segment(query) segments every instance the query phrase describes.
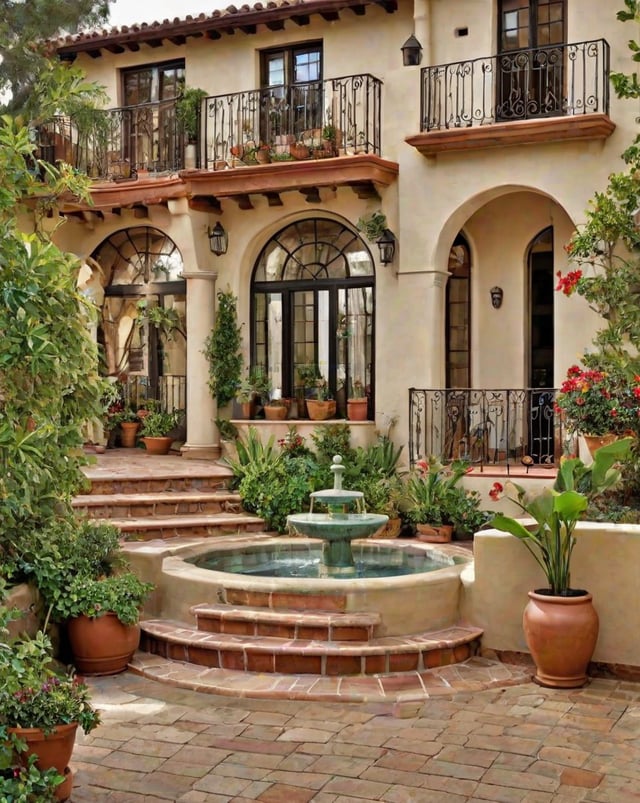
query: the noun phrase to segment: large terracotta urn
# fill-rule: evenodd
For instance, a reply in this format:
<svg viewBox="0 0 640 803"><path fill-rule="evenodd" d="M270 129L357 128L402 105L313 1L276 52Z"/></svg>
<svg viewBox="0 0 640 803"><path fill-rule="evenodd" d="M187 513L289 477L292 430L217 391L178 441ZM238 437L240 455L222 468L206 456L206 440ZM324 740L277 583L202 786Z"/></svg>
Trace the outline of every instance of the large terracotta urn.
<svg viewBox="0 0 640 803"><path fill-rule="evenodd" d="M613 433L607 433L603 435L583 435L583 438L588 449L592 457L595 455L596 450L602 447L607 446L619 439L617 435Z"/></svg>
<svg viewBox="0 0 640 803"><path fill-rule="evenodd" d="M125 448L134 448L136 444L136 438L138 430L140 426L139 422L121 422L120 426L121 432L121 445Z"/></svg>
<svg viewBox="0 0 640 803"><path fill-rule="evenodd" d="M138 625L124 625L114 613L109 612L102 616L92 618L82 615L68 620L67 628L74 664L79 672L88 675L111 675L125 670L140 642L140 629Z"/></svg>
<svg viewBox="0 0 640 803"><path fill-rule="evenodd" d="M599 617L593 605L592 595L585 591L573 590L569 596L554 596L547 588L529 592L529 601L523 614L523 627L526 640L536 666L536 673L533 680L541 686L556 688L579 688L588 682L587 669L597 642L599 627Z"/></svg>

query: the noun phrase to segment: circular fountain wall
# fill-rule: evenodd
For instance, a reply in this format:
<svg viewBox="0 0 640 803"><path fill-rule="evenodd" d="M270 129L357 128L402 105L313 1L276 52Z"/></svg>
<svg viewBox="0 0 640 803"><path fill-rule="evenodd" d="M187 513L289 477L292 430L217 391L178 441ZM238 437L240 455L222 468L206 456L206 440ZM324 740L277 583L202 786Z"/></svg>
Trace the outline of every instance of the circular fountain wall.
<svg viewBox="0 0 640 803"><path fill-rule="evenodd" d="M125 547L132 565L144 579L156 583L156 589L145 609L145 615L186 622L192 622L191 606L203 603L225 602L274 608L297 607L312 609L379 612L382 618L380 634L403 635L452 626L458 622L461 591L460 573L473 558L468 551L454 544L434 546L411 540L401 541L366 540L354 542L356 554L363 548L378 556L405 564L418 563L426 558L440 566L427 571L397 576L364 579L353 576L321 578L256 576L202 568L196 564L203 556L215 553L216 559L227 565L253 560L276 551L319 549L319 541L300 537L278 537L256 534L202 539L130 543Z"/></svg>

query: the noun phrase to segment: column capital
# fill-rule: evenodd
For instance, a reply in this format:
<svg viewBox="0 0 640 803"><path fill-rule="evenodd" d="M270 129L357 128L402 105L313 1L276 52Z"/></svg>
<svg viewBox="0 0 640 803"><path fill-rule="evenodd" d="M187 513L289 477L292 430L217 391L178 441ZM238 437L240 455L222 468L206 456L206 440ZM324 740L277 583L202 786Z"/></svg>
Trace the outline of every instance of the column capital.
<svg viewBox="0 0 640 803"><path fill-rule="evenodd" d="M218 277L218 273L214 271L195 271L191 272L183 272L183 278L188 279L202 279L212 281L216 281Z"/></svg>

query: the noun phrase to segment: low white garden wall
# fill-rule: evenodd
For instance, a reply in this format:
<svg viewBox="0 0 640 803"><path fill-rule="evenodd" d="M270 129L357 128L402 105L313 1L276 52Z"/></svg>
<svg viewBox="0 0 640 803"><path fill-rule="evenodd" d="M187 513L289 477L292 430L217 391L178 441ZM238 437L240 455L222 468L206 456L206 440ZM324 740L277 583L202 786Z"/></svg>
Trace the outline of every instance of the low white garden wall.
<svg viewBox="0 0 640 803"><path fill-rule="evenodd" d="M600 619L600 633L593 661L640 668L640 525L617 525L586 522L576 528L577 540L571 564L571 587L589 590ZM527 591L547 586L545 576L522 542L510 535L496 530L486 530L476 534L474 540L474 563L462 572L463 591L461 605L461 617L464 621L483 628L482 647L487 650L528 652L522 630L522 613L528 601Z"/></svg>

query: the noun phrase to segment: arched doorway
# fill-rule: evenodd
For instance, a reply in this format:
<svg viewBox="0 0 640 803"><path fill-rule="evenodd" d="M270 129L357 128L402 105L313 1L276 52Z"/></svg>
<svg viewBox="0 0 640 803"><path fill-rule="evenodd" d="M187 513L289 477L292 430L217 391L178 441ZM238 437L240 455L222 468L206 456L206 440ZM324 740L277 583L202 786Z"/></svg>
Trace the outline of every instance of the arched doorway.
<svg viewBox="0 0 640 803"><path fill-rule="evenodd" d="M527 256L528 280L528 384L530 389L529 453L537 463L550 463L554 461L554 394L553 390L554 372L554 288L553 227L548 227L538 234L530 244Z"/></svg>
<svg viewBox="0 0 640 803"><path fill-rule="evenodd" d="M308 218L288 225L271 238L258 257L253 274L251 290L251 365L264 371L274 391L284 397L299 397L304 388L300 375L301 366L314 366L327 382L330 395L337 400L338 416L345 417L347 399L356 383L361 383L368 398L368 418L374 417L374 362L375 279L373 258L358 234L340 222L321 218ZM302 416L304 405L299 404L298 416Z"/></svg>
<svg viewBox="0 0 640 803"><path fill-rule="evenodd" d="M446 290L446 388L467 388L471 387L470 308L471 260L469 247L465 238L460 233L452 244L448 262L449 277Z"/></svg>
<svg viewBox="0 0 640 803"><path fill-rule="evenodd" d="M101 321L98 330L98 341L104 350L105 374L121 378L131 401L137 403L146 399L157 399L168 409L186 409L186 281L182 278L183 260L177 247L167 235L155 228L142 226L118 231L111 235L95 249L89 262L101 275L100 280L104 289Z"/></svg>

